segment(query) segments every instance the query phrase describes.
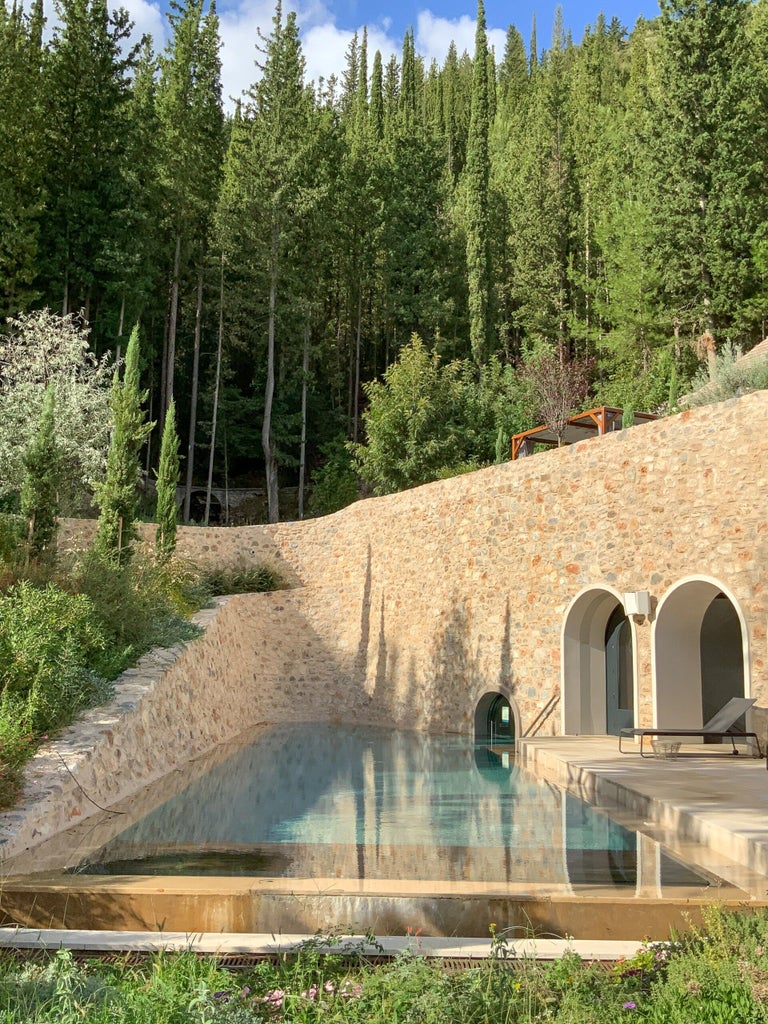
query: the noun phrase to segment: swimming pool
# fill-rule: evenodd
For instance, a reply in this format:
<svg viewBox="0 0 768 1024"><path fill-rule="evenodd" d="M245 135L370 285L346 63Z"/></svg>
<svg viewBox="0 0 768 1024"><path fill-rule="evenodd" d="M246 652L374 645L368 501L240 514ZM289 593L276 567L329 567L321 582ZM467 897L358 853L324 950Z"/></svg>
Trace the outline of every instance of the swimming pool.
<svg viewBox="0 0 768 1024"><path fill-rule="evenodd" d="M271 726L143 815L137 817L99 846L79 855L75 843L66 869L85 875L240 876L289 879L298 878L528 885L569 891L634 892L644 887L699 893L721 880L683 863L660 846L551 784L537 779L514 764L514 748L474 744L466 738L314 723Z"/></svg>
<svg viewBox="0 0 768 1024"><path fill-rule="evenodd" d="M550 934L592 938L667 938L671 926L681 931L700 922L703 908L714 900L738 907L764 891L765 879L747 877L744 869L649 822L637 821L622 807L592 808L569 793L520 769L511 747L474 744L466 738L301 722L261 726L176 770L105 811L99 812L3 865L0 907L1 920L38 928L58 928L289 934L335 931L397 935L422 928L425 935L487 936L490 921L507 934Z"/></svg>

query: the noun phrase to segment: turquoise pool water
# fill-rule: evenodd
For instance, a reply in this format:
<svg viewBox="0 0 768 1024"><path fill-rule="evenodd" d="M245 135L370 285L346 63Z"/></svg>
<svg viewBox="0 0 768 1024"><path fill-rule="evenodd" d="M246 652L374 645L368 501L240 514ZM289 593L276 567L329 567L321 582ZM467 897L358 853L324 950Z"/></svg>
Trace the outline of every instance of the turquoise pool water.
<svg viewBox="0 0 768 1024"><path fill-rule="evenodd" d="M408 879L494 883L545 883L619 888L636 887L642 879L678 887L707 888L713 880L670 856L661 848L551 784L537 779L515 765L513 748L477 746L465 738L323 724L303 723L271 727L114 836L73 868L78 872L113 874L200 874L359 879Z"/></svg>

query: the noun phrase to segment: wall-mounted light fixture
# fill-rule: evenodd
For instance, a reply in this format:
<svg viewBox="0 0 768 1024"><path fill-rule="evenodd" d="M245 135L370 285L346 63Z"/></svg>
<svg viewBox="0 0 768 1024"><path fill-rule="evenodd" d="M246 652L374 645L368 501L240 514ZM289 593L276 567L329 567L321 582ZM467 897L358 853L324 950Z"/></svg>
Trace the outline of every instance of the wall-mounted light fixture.
<svg viewBox="0 0 768 1024"><path fill-rule="evenodd" d="M649 616L651 612L651 600L650 593L646 591L624 593L623 598L624 611L627 616L632 615Z"/></svg>

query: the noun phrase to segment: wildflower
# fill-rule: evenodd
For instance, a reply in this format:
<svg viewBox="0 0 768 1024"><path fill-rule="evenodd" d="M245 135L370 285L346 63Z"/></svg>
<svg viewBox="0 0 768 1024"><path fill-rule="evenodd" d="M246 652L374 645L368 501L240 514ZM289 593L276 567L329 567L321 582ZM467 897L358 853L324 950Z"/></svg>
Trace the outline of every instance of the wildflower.
<svg viewBox="0 0 768 1024"><path fill-rule="evenodd" d="M327 980L324 985L324 990L328 993L333 993L335 990L335 983L331 980Z"/></svg>
<svg viewBox="0 0 768 1024"><path fill-rule="evenodd" d="M229 1002L230 994L228 990L224 990L213 993L213 998L221 1002Z"/></svg>
<svg viewBox="0 0 768 1024"><path fill-rule="evenodd" d="M623 1004L623 1009L633 1010L637 1008L637 1003L630 1001L628 1001Z"/></svg>
<svg viewBox="0 0 768 1024"><path fill-rule="evenodd" d="M281 1009L283 1005L285 995L285 991L281 989L275 989L263 996L259 1001L266 1004L273 1009Z"/></svg>
<svg viewBox="0 0 768 1024"><path fill-rule="evenodd" d="M301 997L305 999L309 999L310 1001L314 1001L318 994L318 988L316 984L312 984L308 990L302 990Z"/></svg>
<svg viewBox="0 0 768 1024"><path fill-rule="evenodd" d="M350 999L359 998L362 994L362 984L358 983L354 984L350 981L346 981L341 990L341 997L345 999Z"/></svg>

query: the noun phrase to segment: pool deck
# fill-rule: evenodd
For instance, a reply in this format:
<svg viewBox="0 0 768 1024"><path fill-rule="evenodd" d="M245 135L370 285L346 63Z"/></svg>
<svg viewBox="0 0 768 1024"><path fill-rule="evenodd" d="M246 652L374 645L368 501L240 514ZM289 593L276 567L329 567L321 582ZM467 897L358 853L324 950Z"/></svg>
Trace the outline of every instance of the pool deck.
<svg viewBox="0 0 768 1024"><path fill-rule="evenodd" d="M690 844L700 844L710 852L710 869L747 889L753 900L764 901L768 895L768 773L765 759L751 756L745 747L738 757L732 755L730 745L683 745L677 759L641 758L639 753L620 754L616 737L598 736L531 738L521 742L521 763L541 777L547 778L598 806L619 804L643 832L684 854Z"/></svg>

